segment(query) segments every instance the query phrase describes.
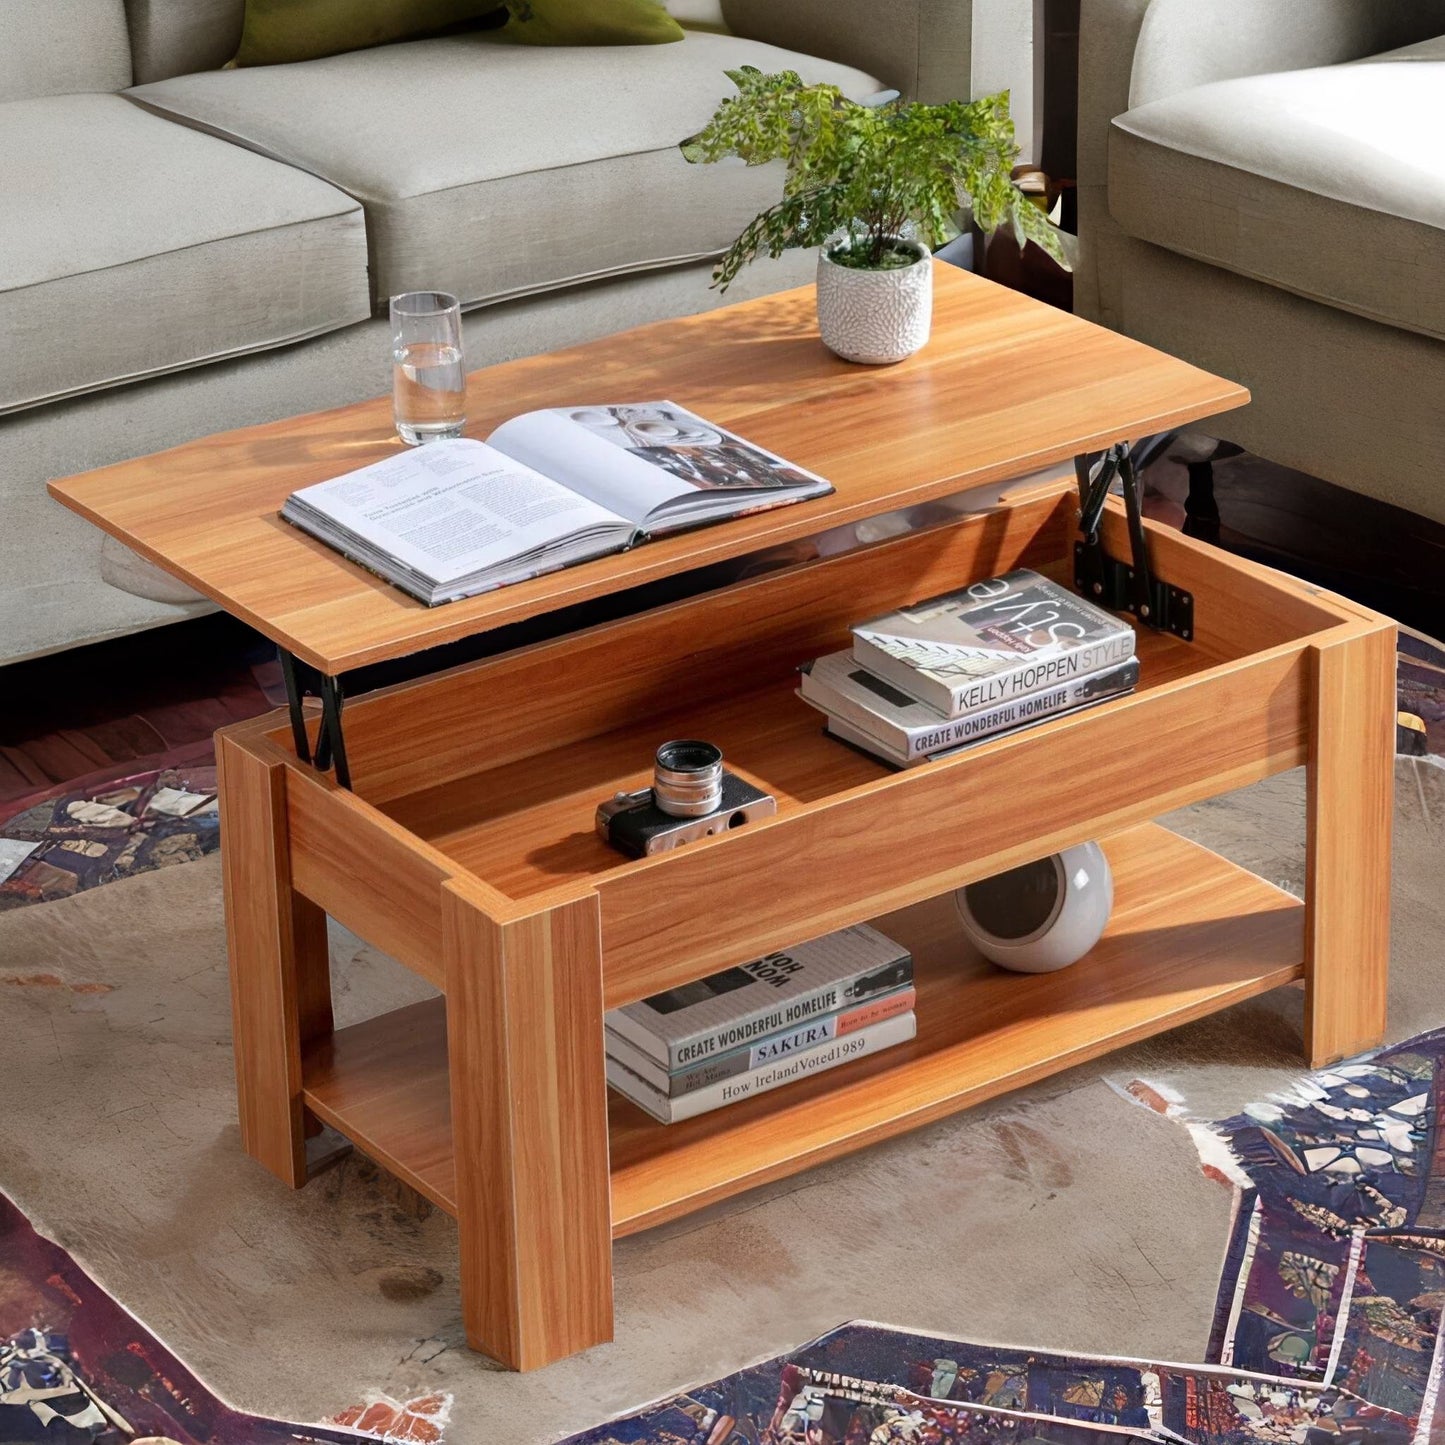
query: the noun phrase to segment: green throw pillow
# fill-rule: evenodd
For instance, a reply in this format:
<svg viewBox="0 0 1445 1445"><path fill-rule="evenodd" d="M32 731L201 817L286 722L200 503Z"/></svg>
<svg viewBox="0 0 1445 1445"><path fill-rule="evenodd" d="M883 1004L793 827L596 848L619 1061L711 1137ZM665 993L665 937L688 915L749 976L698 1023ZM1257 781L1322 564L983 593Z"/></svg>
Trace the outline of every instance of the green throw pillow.
<svg viewBox="0 0 1445 1445"><path fill-rule="evenodd" d="M500 22L499 0L246 0L242 40L233 64L240 67L277 64L308 60L429 34L479 21L482 17L496 14Z"/></svg>
<svg viewBox="0 0 1445 1445"><path fill-rule="evenodd" d="M683 38L682 28L669 16L661 0L246 0L242 41L232 64L239 67L291 63L458 29L485 29L505 40L544 45L658 44Z"/></svg>
<svg viewBox="0 0 1445 1445"><path fill-rule="evenodd" d="M508 0L509 22L495 34L500 39L540 45L596 45L665 43L684 39L684 30L668 13L662 0Z"/></svg>

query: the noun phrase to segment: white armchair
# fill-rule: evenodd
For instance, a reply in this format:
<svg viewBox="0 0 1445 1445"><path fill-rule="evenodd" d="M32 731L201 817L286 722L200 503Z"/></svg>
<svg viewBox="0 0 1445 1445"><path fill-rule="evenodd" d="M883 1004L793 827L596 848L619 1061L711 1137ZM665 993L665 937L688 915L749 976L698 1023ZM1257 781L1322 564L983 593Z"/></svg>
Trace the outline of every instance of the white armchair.
<svg viewBox="0 0 1445 1445"><path fill-rule="evenodd" d="M1081 29L1079 151L1080 260L1075 281L1078 312L1250 386L1253 403L1214 424L1215 433L1274 460L1445 522L1445 488L1439 460L1445 449L1445 0L1085 0Z"/></svg>

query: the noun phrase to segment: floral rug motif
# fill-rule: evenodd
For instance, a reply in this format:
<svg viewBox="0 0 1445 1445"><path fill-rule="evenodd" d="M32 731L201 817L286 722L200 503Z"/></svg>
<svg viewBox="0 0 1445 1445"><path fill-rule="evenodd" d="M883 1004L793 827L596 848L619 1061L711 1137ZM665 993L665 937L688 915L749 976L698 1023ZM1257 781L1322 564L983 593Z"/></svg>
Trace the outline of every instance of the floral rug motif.
<svg viewBox="0 0 1445 1445"><path fill-rule="evenodd" d="M295 1425L239 1412L223 1403L147 1330L86 1274L62 1248L38 1234L9 1199L0 1193L0 1441L71 1445L127 1445L132 1441L181 1445L286 1445L306 1441L353 1445L385 1438L366 1429Z"/></svg>
<svg viewBox="0 0 1445 1445"><path fill-rule="evenodd" d="M0 823L0 910L62 898L117 879L203 857L220 846L215 771L208 744L200 761L122 776L91 787L71 788L31 804Z"/></svg>
<svg viewBox="0 0 1445 1445"><path fill-rule="evenodd" d="M914 1334L880 1325L854 1322L786 1355L650 1406L636 1414L570 1437L565 1445L966 1445L1044 1441L1057 1445L1108 1445L1109 1440L1196 1445L1321 1445L1348 1440L1370 1445L1410 1445L1418 1422L1400 1412L1378 1407L1342 1388L1213 1366L1062 1355Z"/></svg>
<svg viewBox="0 0 1445 1445"><path fill-rule="evenodd" d="M1311 1075L1287 1096L1267 1101L1213 1127L1237 1167L1234 1229L1226 1257L1209 1355L1229 1365L1345 1386L1375 1403L1419 1418L1434 1410L1442 1365L1441 1326L1445 1303L1445 1172L1437 1130L1438 1089L1445 1048L1445 1029L1375 1055Z"/></svg>

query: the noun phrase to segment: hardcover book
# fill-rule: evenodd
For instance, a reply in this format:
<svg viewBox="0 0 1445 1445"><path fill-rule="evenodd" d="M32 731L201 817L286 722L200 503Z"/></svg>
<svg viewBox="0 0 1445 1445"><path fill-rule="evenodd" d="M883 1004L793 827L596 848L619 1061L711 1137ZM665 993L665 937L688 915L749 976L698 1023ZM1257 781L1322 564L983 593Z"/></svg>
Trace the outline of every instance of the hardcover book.
<svg viewBox="0 0 1445 1445"><path fill-rule="evenodd" d="M839 718L875 738L888 752L889 758L900 762L919 761L965 743L980 740L1078 707L1131 691L1137 684L1140 669L1136 660L1069 680L1056 687L957 718L947 718L856 664L851 652L843 651L819 658L802 673L797 695L828 716Z"/></svg>
<svg viewBox="0 0 1445 1445"><path fill-rule="evenodd" d="M908 1012L743 1074L673 1098L652 1087L610 1056L606 1062L606 1077L611 1086L662 1123L673 1123L722 1107L911 1040L916 1034L916 1014Z"/></svg>
<svg viewBox="0 0 1445 1445"><path fill-rule="evenodd" d="M857 925L683 985L608 1012L605 1025L672 1074L818 1018L846 1009L913 982L913 965L909 951L868 925Z"/></svg>
<svg viewBox="0 0 1445 1445"><path fill-rule="evenodd" d="M385 460L296 491L284 503L280 516L429 606L467 597L671 533L827 494L834 489L825 480L669 401L544 409L515 416L494 430L485 442L463 436L400 450Z"/></svg>
<svg viewBox="0 0 1445 1445"><path fill-rule="evenodd" d="M1021 569L895 611L853 628L853 657L858 664L951 719L991 708L1128 661L1134 655L1134 631L1128 624L1038 573Z"/></svg>
<svg viewBox="0 0 1445 1445"><path fill-rule="evenodd" d="M674 1098L777 1061L914 1009L917 992L910 984L836 1013L817 1017L802 1024L718 1056L683 1071L669 1074L660 1064L610 1029L606 1031L606 1056L617 1061L656 1090Z"/></svg>

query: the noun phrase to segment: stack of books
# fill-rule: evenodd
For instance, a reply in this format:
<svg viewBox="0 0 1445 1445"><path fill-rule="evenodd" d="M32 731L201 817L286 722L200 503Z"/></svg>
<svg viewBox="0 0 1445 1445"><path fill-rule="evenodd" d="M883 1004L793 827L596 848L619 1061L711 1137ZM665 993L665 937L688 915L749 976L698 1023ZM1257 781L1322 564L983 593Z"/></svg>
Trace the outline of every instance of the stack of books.
<svg viewBox="0 0 1445 1445"><path fill-rule="evenodd" d="M909 1041L916 1031L912 957L905 948L867 925L860 924L609 1012L605 1017L608 1084L657 1119L671 1124Z"/></svg>
<svg viewBox="0 0 1445 1445"><path fill-rule="evenodd" d="M804 668L797 695L826 715L828 733L900 767L911 767L970 744L1133 691L1139 677L1132 626L1034 571L1017 570L896 611L854 627L852 649L819 658Z"/></svg>

